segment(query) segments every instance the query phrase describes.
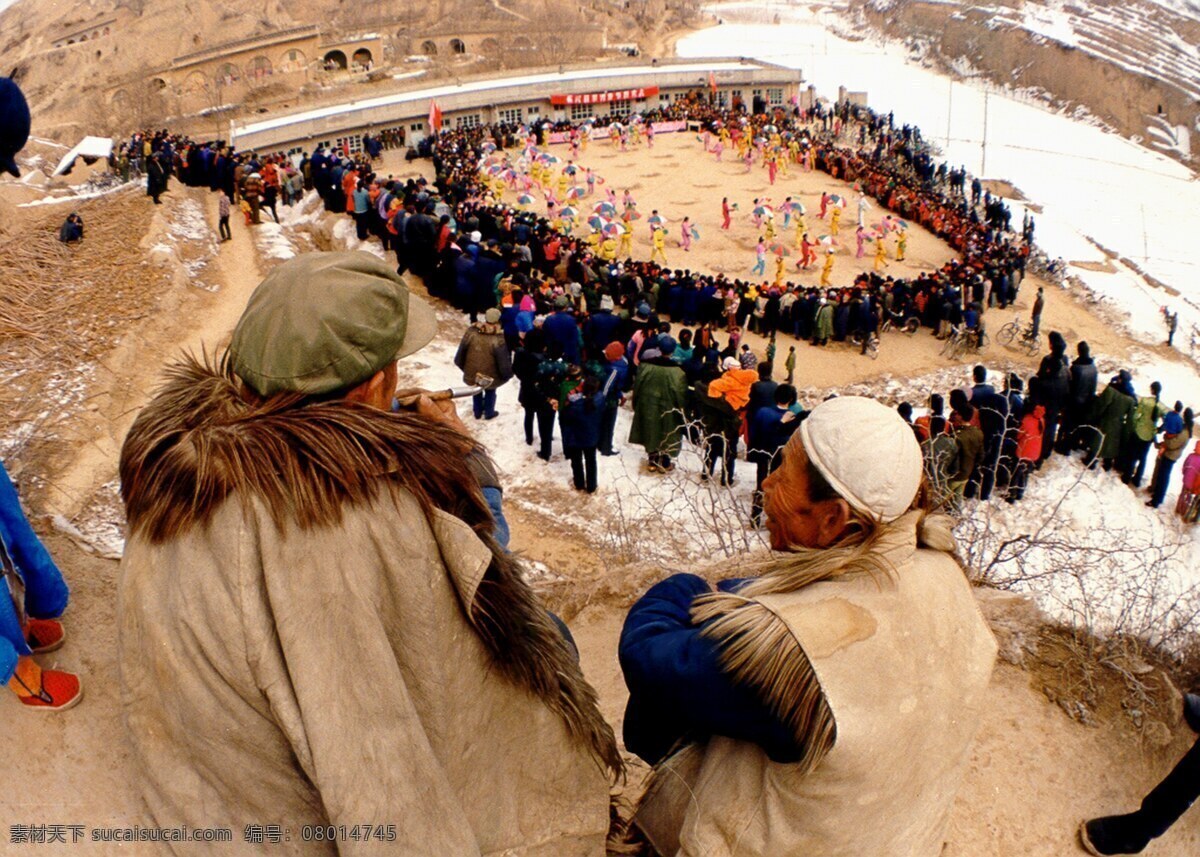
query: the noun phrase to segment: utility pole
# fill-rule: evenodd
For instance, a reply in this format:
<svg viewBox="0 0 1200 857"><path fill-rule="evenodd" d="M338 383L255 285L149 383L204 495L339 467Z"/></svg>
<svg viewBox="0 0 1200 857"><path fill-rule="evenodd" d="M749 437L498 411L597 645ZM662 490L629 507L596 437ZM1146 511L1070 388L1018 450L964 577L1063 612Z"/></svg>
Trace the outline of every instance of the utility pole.
<svg viewBox="0 0 1200 857"><path fill-rule="evenodd" d="M1149 258L1148 251L1148 236L1145 217L1145 206L1143 202L1140 206L1142 223L1143 241L1143 263L1148 262Z"/></svg>
<svg viewBox="0 0 1200 857"><path fill-rule="evenodd" d="M988 107L990 90L985 87L985 95L983 125L983 131L981 149L981 161L980 178L986 178L986 152L988 127Z"/></svg>
<svg viewBox="0 0 1200 857"><path fill-rule="evenodd" d="M951 131L952 102L953 84L953 78L948 78L949 85L948 90L947 124L946 129L946 147L949 147Z"/></svg>

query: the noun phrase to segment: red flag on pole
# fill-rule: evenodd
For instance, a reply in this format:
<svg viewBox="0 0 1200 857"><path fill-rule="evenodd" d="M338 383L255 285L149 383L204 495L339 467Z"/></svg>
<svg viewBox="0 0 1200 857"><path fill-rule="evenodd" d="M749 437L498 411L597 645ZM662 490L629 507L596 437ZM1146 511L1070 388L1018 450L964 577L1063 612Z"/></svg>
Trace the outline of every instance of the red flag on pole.
<svg viewBox="0 0 1200 857"><path fill-rule="evenodd" d="M440 131L442 126L442 109L432 99L428 118L430 129L435 132Z"/></svg>
<svg viewBox="0 0 1200 857"><path fill-rule="evenodd" d="M717 90L717 84L715 80L715 76L712 70L710 70L709 75L709 86L711 90L715 93Z"/></svg>

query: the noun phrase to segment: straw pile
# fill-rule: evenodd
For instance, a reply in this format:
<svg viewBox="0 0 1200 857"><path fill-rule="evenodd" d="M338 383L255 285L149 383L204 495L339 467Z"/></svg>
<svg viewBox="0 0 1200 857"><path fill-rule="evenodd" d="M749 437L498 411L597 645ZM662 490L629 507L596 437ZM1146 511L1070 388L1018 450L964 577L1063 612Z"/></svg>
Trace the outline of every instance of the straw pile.
<svg viewBox="0 0 1200 857"><path fill-rule="evenodd" d="M47 206L0 239L0 439L9 439L9 454L15 452L10 435L20 426L22 436L30 435L30 424L39 425L50 415L62 417L64 410L81 399L81 384L69 377L110 349L129 324L151 312L164 283L162 270L144 262L139 242L146 233L153 212L144 197L132 190L78 203L74 209L66 204ZM59 227L71 209L80 213L85 223L85 241L72 247L62 244L57 237ZM29 436L20 446L37 439Z"/></svg>

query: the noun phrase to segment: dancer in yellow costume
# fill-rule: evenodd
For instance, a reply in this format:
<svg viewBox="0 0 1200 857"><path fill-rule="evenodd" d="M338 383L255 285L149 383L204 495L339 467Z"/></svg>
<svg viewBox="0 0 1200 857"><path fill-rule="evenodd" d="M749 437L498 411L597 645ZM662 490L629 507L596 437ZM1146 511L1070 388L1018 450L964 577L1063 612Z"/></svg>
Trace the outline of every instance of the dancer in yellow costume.
<svg viewBox="0 0 1200 857"><path fill-rule="evenodd" d="M835 206L831 214L830 227L831 235L835 238L839 236L841 213L842 209Z"/></svg>
<svg viewBox="0 0 1200 857"><path fill-rule="evenodd" d="M652 239L652 249L650 261L660 260L663 265L667 265L667 259L665 253L665 231L660 227L656 227L653 232Z"/></svg>
<svg viewBox="0 0 1200 857"><path fill-rule="evenodd" d="M820 281L821 287L827 287L831 285L831 275L834 265L834 250L830 247L826 252L826 258L822 270Z"/></svg>
<svg viewBox="0 0 1200 857"><path fill-rule="evenodd" d="M876 272L887 267L885 242L882 237L876 240L876 245L873 268Z"/></svg>

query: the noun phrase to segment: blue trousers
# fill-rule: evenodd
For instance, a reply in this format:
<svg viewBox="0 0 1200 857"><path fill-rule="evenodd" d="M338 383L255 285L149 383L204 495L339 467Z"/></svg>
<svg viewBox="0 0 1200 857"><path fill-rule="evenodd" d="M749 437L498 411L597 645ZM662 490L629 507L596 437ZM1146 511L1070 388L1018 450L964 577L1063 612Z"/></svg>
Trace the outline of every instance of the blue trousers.
<svg viewBox="0 0 1200 857"><path fill-rule="evenodd" d="M24 607L27 614L34 618L56 618L66 608L69 592L61 573L31 527L21 507L17 493L5 469L0 465L0 546L5 555L0 560L5 570L11 569L23 582L25 590ZM6 579L0 586L0 682L7 683L15 669L18 657L31 654L24 637L17 606L9 596L9 589Z"/></svg>
<svg viewBox="0 0 1200 857"><path fill-rule="evenodd" d="M495 406L497 394L493 388L476 394L472 398L474 418L478 419L484 416L491 416L496 413Z"/></svg>

